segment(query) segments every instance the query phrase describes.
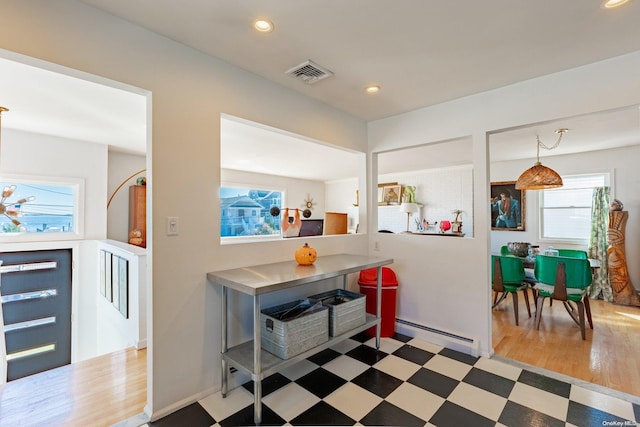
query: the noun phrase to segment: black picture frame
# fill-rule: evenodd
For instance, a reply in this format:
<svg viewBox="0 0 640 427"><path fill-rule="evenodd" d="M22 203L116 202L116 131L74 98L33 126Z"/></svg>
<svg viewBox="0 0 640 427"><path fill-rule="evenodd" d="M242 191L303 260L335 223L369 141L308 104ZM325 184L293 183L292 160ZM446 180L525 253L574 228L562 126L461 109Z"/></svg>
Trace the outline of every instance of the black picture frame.
<svg viewBox="0 0 640 427"><path fill-rule="evenodd" d="M515 188L516 181L505 181L503 182L491 182L490 186L491 222L491 229L503 231L526 231L526 222L525 218L526 212L526 208L525 191ZM502 206L499 202L502 193L510 195L510 208L506 214L501 211Z"/></svg>

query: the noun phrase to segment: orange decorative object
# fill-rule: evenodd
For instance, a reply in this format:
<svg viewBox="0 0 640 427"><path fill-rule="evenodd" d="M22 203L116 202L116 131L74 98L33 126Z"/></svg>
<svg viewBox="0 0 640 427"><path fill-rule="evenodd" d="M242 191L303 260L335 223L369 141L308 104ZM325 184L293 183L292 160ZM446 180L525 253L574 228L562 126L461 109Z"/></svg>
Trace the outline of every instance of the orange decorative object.
<svg viewBox="0 0 640 427"><path fill-rule="evenodd" d="M295 259L299 265L311 265L315 262L317 258L317 254L316 250L312 247L311 248L307 243L302 247L298 248L295 253Z"/></svg>

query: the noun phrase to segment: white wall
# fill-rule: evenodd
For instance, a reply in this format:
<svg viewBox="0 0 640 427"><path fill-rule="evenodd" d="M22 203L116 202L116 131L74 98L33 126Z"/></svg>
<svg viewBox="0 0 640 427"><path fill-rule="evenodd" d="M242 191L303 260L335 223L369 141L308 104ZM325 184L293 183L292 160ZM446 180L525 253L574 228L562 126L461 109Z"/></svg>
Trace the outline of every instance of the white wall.
<svg viewBox="0 0 640 427"><path fill-rule="evenodd" d="M136 184L136 178L146 176L146 171L136 175L128 180L127 178L139 171L146 169L146 157L141 155L136 155L118 152L109 152L108 157L108 197L112 199L107 212L107 238L123 242L128 242L129 236L128 237L129 229L128 225L129 215L129 187ZM125 184L114 194L118 187L126 180Z"/></svg>
<svg viewBox="0 0 640 427"><path fill-rule="evenodd" d="M152 273L151 307L153 332L150 338L148 406L145 411L157 417L219 389L220 380L220 329L219 288L206 282L206 272L219 269L291 259L300 240L296 239L256 244L219 246L219 203L215 194L220 184L220 113L226 113L363 153L367 151L366 124L318 102L301 96L234 67L77 2L61 0L36 0L28 2L7 0L2 2L0 25L6 33L17 36L0 40L1 48L115 80L150 91L152 112L151 133L153 141L148 154L150 167L147 176L151 207L149 227L153 230L148 243ZM347 252L366 253L366 236L344 236L316 238L315 246L320 254ZM179 236L165 236L167 216L180 217ZM57 43L51 43L53 34Z"/></svg>
<svg viewBox="0 0 640 427"><path fill-rule="evenodd" d="M81 141L74 141L60 138L8 129L3 129L2 152L2 173L65 178L81 178L84 182L84 241L58 242L2 243L2 250L32 250L54 248L72 248L74 252L72 299L73 303L72 361L74 362L95 356L97 346L95 301L97 289L94 239L104 239L106 235L106 190L107 146Z"/></svg>
<svg viewBox="0 0 640 427"><path fill-rule="evenodd" d="M371 252L394 257L399 265L402 260L399 317L421 324L456 331L463 336L479 340L478 348L481 354L492 354L489 279L489 256L491 252L491 233L489 227L489 184L492 179L505 179L489 173L488 132L565 117L632 105L640 103L640 52L631 54L516 84L397 116L369 123L369 142L372 163L377 159L377 153L398 148L416 146L429 142L444 141L471 135L473 142L474 212L475 229L473 239L445 239L434 237L422 240L413 239L406 235L377 235L369 241ZM629 171L616 180L616 195L623 201L632 218L639 215L637 195L630 194L630 189L638 186L638 173ZM638 229L629 225L627 243L636 240ZM637 249L627 248L630 256L637 256ZM520 166L517 175L509 175L509 180L516 178L525 166ZM369 173L375 177L376 168L372 167ZM580 164L574 163L573 167L578 171ZM548 165L555 168L555 163L550 160Z"/></svg>
<svg viewBox="0 0 640 427"><path fill-rule="evenodd" d="M431 224L445 220L453 221L455 217L451 210L460 209L465 212L458 219L463 222L463 231L466 237L472 237L474 224L473 219L473 172L470 166L459 166L436 169L390 174L378 175L378 182L397 182L403 185L411 185L416 187L416 200L421 206L419 214L411 214L409 225L409 231L416 231L415 218L425 219ZM407 217L405 213L401 213L398 206L379 206L378 211L378 228L392 231L396 233L406 231L407 225Z"/></svg>
<svg viewBox="0 0 640 427"><path fill-rule="evenodd" d="M357 233L363 233L367 231L359 227L360 219L360 207L357 203L356 191L360 191L357 178L326 182L325 184L326 192L325 201L327 212L336 212L347 213L348 217L348 232L351 233L359 232ZM362 210L366 215L366 206L362 206Z"/></svg>
<svg viewBox="0 0 640 427"><path fill-rule="evenodd" d="M75 141L51 136L8 129L3 129L2 136L2 173L9 173L68 178L79 178L84 180L84 194L85 208L84 239L103 239L106 234L106 184L107 162L107 146L84 141Z"/></svg>
<svg viewBox="0 0 640 427"><path fill-rule="evenodd" d="M147 282L146 278L147 268L146 262L147 254L146 249L136 246L111 240L97 241L97 251L94 255L100 264L101 249L128 262L128 308L126 318L112 303L98 291L94 305L97 316L97 330L96 334L99 338L96 349L96 356L133 346L138 349L145 348L147 344L146 288ZM104 268L111 268L108 264ZM101 286L98 280L97 287Z"/></svg>

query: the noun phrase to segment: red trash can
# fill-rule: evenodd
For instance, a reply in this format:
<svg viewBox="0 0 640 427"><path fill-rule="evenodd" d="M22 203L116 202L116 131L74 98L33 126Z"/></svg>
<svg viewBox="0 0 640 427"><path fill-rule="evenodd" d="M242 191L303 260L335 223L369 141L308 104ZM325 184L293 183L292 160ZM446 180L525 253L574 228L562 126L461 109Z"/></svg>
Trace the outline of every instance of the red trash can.
<svg viewBox="0 0 640 427"><path fill-rule="evenodd" d="M394 271L387 267L382 267L381 302L381 337L391 337L395 334L396 304L398 283L396 275ZM377 267L360 271L358 283L360 289L360 293L366 295L366 312L375 315L377 311ZM372 327L365 331L367 335L374 337L376 333L376 327Z"/></svg>

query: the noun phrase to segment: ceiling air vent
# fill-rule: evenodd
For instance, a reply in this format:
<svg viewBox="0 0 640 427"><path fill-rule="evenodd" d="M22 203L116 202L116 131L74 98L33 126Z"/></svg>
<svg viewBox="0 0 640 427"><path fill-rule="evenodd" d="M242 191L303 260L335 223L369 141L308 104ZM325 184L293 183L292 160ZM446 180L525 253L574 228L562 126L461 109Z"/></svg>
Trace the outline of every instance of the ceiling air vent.
<svg viewBox="0 0 640 427"><path fill-rule="evenodd" d="M333 73L325 68L321 67L310 60L308 60L286 71L285 73L301 80L308 84L312 84L318 81L333 75Z"/></svg>

